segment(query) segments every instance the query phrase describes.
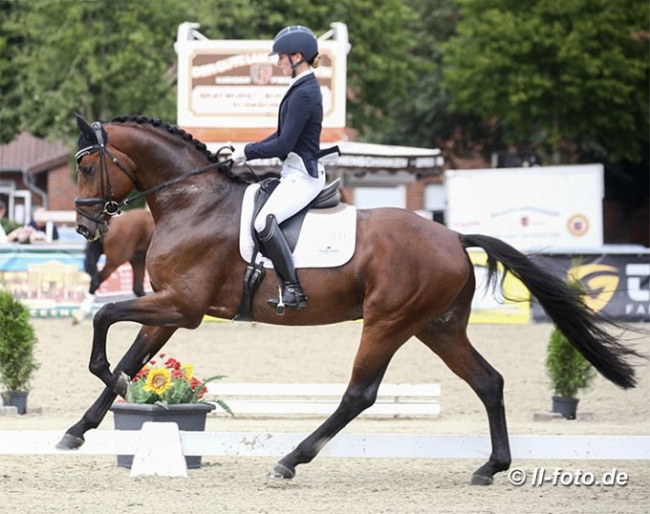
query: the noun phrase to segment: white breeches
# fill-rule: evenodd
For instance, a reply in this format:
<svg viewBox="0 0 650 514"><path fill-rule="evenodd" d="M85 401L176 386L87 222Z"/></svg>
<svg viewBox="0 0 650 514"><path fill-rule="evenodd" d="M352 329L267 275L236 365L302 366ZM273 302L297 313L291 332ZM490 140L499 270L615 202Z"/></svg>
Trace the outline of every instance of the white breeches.
<svg viewBox="0 0 650 514"><path fill-rule="evenodd" d="M255 219L254 226L258 234L266 227L266 219L269 214L273 214L279 224L292 216L303 208L316 197L323 188L326 180L324 167L319 162L318 167L319 172L317 178L311 177L308 173L301 158L296 154L292 152L288 156L283 165L279 184L270 196L268 200Z"/></svg>

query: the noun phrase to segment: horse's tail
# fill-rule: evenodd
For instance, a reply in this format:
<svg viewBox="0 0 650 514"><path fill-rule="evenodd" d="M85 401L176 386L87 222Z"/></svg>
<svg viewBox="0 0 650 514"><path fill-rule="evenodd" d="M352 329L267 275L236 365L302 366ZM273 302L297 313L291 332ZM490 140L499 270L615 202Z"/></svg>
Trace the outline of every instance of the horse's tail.
<svg viewBox="0 0 650 514"><path fill-rule="evenodd" d="M464 247L480 247L488 254L488 284L493 282L497 272L497 261L522 282L539 302L551 319L570 342L603 376L615 384L626 389L636 387L635 371L626 357L642 357L637 352L622 345L603 328L615 324L602 318L585 306L580 292L569 287L566 282L535 264L531 259L499 239L483 235L459 235Z"/></svg>

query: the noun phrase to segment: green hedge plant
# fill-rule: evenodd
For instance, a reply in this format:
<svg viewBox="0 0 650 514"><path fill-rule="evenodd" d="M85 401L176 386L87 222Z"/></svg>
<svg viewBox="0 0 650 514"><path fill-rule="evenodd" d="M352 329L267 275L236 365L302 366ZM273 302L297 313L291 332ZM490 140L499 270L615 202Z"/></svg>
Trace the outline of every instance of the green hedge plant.
<svg viewBox="0 0 650 514"><path fill-rule="evenodd" d="M37 341L34 329L31 323L29 310L23 303L18 300L9 292L1 289L0 294L0 382L6 391L28 391L31 377L33 373L38 367L34 354L34 348Z"/></svg>
<svg viewBox="0 0 650 514"><path fill-rule="evenodd" d="M568 340L556 325L550 336L547 350L546 367L555 395L566 398L576 398L578 391L588 389L596 376L594 368ZM573 289L583 292L581 283L576 279L569 279L567 283Z"/></svg>

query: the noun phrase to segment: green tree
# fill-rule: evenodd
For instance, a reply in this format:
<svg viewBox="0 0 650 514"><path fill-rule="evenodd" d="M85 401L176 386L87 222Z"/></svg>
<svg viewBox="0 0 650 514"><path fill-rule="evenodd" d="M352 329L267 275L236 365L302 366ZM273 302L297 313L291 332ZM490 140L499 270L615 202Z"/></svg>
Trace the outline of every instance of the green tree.
<svg viewBox="0 0 650 514"><path fill-rule="evenodd" d="M9 103L3 101L0 110L2 119L17 113L19 121L16 131L25 130L40 136L57 136L74 133L73 114L76 110L91 119L104 119L119 113L150 113L169 118L174 114L174 77L172 67L175 56L172 45L177 25L186 18L184 4L171 0L160 0L156 2L131 2L127 0L80 2L73 0L12 0L1 30L11 38L22 38L21 46L11 45L9 56L12 88L2 93L18 101Z"/></svg>
<svg viewBox="0 0 650 514"><path fill-rule="evenodd" d="M475 113L485 120L497 119L509 134L512 143L523 143L545 154L548 162L575 162L585 158L614 162L642 162L647 151L649 128L648 76L650 63L648 41L649 6L646 0L622 0L618 2L603 0L533 0L527 3L508 0L457 0L460 7L458 33L445 44L445 85L453 96L453 108L463 112Z"/></svg>
<svg viewBox="0 0 650 514"><path fill-rule="evenodd" d="M371 130L385 120L388 106L395 96L406 96L405 83L410 72L406 55L410 41L403 27L411 11L399 0L345 0L315 4L307 0L195 0L189 4L178 0L141 1L113 0L80 1L76 0L0 0L0 43L1 57L0 102L1 137L5 142L23 129L40 136L76 136L73 115L76 110L89 119L107 119L120 114L142 114L174 121L176 109L176 55L172 47L178 26L183 20L201 23L200 31L213 39L251 39L270 38L286 24L305 24L321 34L333 21L343 21L349 25L352 48L349 58L349 86L353 94L349 103L350 124L362 132Z"/></svg>
<svg viewBox="0 0 650 514"><path fill-rule="evenodd" d="M408 4L400 0L343 0L315 3L308 0L264 0L253 2L249 0L217 1L209 2L213 6L204 17L193 19L201 23L200 31L212 39L271 39L283 26L297 24L309 26L320 36L334 22L344 22L348 27L351 50L348 56L348 125L354 128L366 139L383 126L392 117L390 110L393 103L399 99L405 101L408 97L408 83L415 79L410 51L415 42L407 28L408 23L414 18L414 13ZM232 12L232 17L225 19L223 12Z"/></svg>

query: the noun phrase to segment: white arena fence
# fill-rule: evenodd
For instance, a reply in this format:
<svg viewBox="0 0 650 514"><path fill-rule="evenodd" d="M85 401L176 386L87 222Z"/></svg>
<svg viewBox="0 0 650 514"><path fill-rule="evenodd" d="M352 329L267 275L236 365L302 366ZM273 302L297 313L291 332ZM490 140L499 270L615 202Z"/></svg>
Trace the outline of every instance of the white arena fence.
<svg viewBox="0 0 650 514"><path fill-rule="evenodd" d="M63 431L51 430L0 430L0 455L52 455L65 456L102 455L134 455L131 475L188 476L184 456L257 457L282 457L295 447L307 434L287 433L220 432L198 432L180 431L175 423L146 422L141 431L98 430L87 432L85 444L78 450L58 450L54 447L63 435ZM323 457L367 458L488 459L490 452L490 436L417 435L371 434L364 435L340 434L325 446L319 455ZM650 436L553 436L521 435L510 437L513 460L650 460Z"/></svg>
<svg viewBox="0 0 650 514"><path fill-rule="evenodd" d="M237 416L329 415L334 412L347 388L347 384L337 383L244 383L210 382L207 386L208 391L205 397L207 401L215 397L225 401ZM439 400L441 390L439 385L431 383L415 384L387 384L380 384L375 404L361 414L364 416L387 416L400 417L423 416L438 416L441 411Z"/></svg>
<svg viewBox="0 0 650 514"><path fill-rule="evenodd" d="M282 457L298 445L307 435L294 433L208 432L180 431L175 423L146 422L140 431L128 431L103 429L88 431L84 445L76 451L57 450L56 445L65 432L61 430L0 430L0 455L45 455L68 456L99 455L134 455L131 475L188 476L184 456L249 457ZM323 457L368 458L489 459L491 447L490 436L419 435L399 434L339 434L326 445L319 455ZM217 382L209 384L207 399L217 397L227 402L237 416L312 415L333 413L345 389L346 384L248 384ZM509 437L513 460L650 460L650 436L557 436L521 435ZM380 416L424 416L440 414L440 387L436 384L381 384L376 404L361 415Z"/></svg>

